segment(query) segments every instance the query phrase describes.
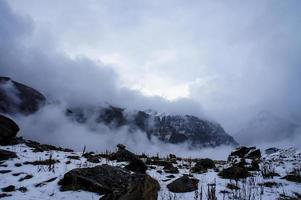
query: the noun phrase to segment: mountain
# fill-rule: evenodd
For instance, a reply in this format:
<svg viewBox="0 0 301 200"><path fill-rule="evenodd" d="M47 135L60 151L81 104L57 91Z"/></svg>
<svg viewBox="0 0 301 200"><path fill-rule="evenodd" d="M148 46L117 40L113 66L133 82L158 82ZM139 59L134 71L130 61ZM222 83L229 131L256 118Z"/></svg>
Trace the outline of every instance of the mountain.
<svg viewBox="0 0 301 200"><path fill-rule="evenodd" d="M213 122L190 115L178 115L158 114L157 112L148 110L146 111L131 111L121 108L112 106L100 107L92 107L84 106L82 107L71 107L66 110L66 116L78 123L89 125L90 121L103 124L114 130L123 127L129 127L130 131L141 131L145 133L150 140L153 136L164 142L176 144L187 142L193 147L214 147L222 145L228 145L237 146L238 144L231 136L227 134L223 128L217 123ZM45 104L46 98L38 91L30 87L12 80L6 77L0 77L0 113L12 114L10 113L32 114Z"/></svg>
<svg viewBox="0 0 301 200"><path fill-rule="evenodd" d="M0 112L3 113L7 113L9 114L14 113L31 114L35 112L39 109L39 107L45 104L46 99L45 96L38 91L30 87L20 83L14 81L7 77L0 77Z"/></svg>
<svg viewBox="0 0 301 200"><path fill-rule="evenodd" d="M295 134L295 130L301 125L292 120L280 117L271 112L267 111L261 111L253 118L248 122L246 124L239 132L240 133L236 135L240 135L244 136L246 141L252 142L252 138L254 138L254 136L260 137L263 142L267 141L272 142L278 141L284 139L288 136L291 136Z"/></svg>
<svg viewBox="0 0 301 200"><path fill-rule="evenodd" d="M81 123L85 123L94 117L94 120L99 123L103 123L112 128L119 128L127 125L132 131L139 130L144 132L147 134L148 138L155 137L164 142L176 144L186 142L190 143L194 147L214 147L222 145L231 145L235 146L239 144L229 135L225 131L218 123L212 122L190 115L171 115L163 114L159 115L155 112L137 111L132 111L130 112L122 108L110 106L103 108L91 108L86 109L80 108L71 108L66 111L66 115L75 121Z"/></svg>

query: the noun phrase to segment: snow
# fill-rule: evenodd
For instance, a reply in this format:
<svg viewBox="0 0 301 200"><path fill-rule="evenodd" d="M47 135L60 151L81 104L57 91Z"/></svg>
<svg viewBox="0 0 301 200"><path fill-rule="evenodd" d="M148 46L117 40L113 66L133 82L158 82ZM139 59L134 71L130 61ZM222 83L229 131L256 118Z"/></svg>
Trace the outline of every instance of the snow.
<svg viewBox="0 0 301 200"><path fill-rule="evenodd" d="M126 163L119 163L102 159L101 163L97 164L91 163L81 156L81 152L63 152L59 151L43 152L33 152L30 148L23 144L11 146L0 146L3 149L16 152L19 158L6 161L0 165L0 170L11 170L13 171L5 174L0 174L0 188L15 184L17 190L14 192L9 192L13 195L2 199L14 199L23 200L21 199L40 200L42 197L44 200L51 199L71 200L78 199L99 199L100 195L91 192L81 191L75 191L61 192L57 183L63 177L65 173L72 169L80 167L91 167L102 164L109 164L115 166L124 166ZM238 193L246 196L251 195L252 199L269 199L273 200L278 198L280 194L292 195L294 192L301 193L301 184L287 181L281 178L294 168L301 168L301 153L295 149L287 149L268 155L263 155L263 163L271 163L275 170L281 176L268 179L263 179L260 172L254 172L253 177L248 178L244 181L238 181L237 185L242 189ZM192 174L195 178L199 179L199 191L203 190L203 200L206 197L208 184L215 183L217 199L227 199L235 193L225 187L229 183L237 184L233 181L220 178L215 171L210 170L206 173L200 174ZM159 166L153 166L157 169L151 169L147 171L148 174L159 181L161 188L158 195L158 199L162 200L171 198L176 199L194 199L196 192L191 192L178 194L169 192L166 186L176 178L166 181L168 174L163 171L163 167ZM27 165L23 164L19 167L14 166L17 163L23 163L27 161L44 160L49 158L51 154L53 159L61 161L55 164L53 169L49 170L48 166L41 166ZM262 187L257 184L269 181L275 182L281 184L280 186L271 188L267 187ZM177 179L184 174L190 174L189 169L179 167L180 174L173 174ZM35 187L36 183L40 183L55 177L57 177L57 179L40 187ZM19 182L18 180L28 174L33 175L33 178ZM189 165L188 161L177 161L176 167L187 163ZM79 160L66 158L71 155L80 156ZM17 189L21 187L25 187L29 190L23 193ZM221 169L227 167L227 165L217 164L217 168ZM229 191L229 194L223 194L219 192L224 190ZM13 176L14 173L25 173L18 176ZM156 170L162 170L161 174ZM70 160L70 164L65 163Z"/></svg>

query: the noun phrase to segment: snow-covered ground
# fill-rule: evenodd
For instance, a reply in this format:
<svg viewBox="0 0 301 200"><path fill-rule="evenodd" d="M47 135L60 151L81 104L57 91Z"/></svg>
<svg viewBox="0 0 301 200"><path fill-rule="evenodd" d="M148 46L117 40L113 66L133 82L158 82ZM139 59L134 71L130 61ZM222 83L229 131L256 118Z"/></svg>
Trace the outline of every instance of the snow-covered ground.
<svg viewBox="0 0 301 200"><path fill-rule="evenodd" d="M5 173L0 173L0 189L13 184L16 188L15 192L6 192L12 196L2 198L16 200L26 199L30 200L51 199L62 199L67 200L82 199L87 199L92 200L101 198L98 194L82 191L64 192L60 192L58 182L63 176L67 172L72 169L82 167L91 167L102 164L118 165L119 167L126 164L110 161L102 158L101 163L96 164L88 162L86 158L82 157L80 152L64 152L60 151L40 152L36 153L24 144L10 146L0 146L1 149L12 151L17 153L18 158L8 160L0 164L0 171L5 170L11 170L11 172ZM219 177L215 171L210 170L206 173L200 174L192 174L195 178L199 179L199 189L197 192L179 193L173 193L169 192L166 186L176 178L180 177L184 174L189 174L189 169L179 167L185 165L193 166L194 164L183 160L174 165L178 166L180 173L174 174L175 178L168 180L167 175L171 175L164 172L162 166L154 166L155 169L151 169L147 171L148 174L159 181L161 188L158 195L158 199L164 200L173 199L195 199L196 193L203 191L203 199L207 199L208 184L216 183L216 193L217 199L236 199L232 196L240 196L240 199L264 199L269 199L273 200L278 198L280 194L291 195L295 192L301 194L301 184L287 181L280 178L286 175L294 168L301 168L301 153L295 149L289 149L280 151L270 155L263 155L261 166L268 164L281 176L268 179L263 179L260 172L254 172L253 176L237 183L241 189L236 191L232 191L226 188L227 183L231 183L235 184L234 180L223 179ZM46 165L37 165L23 164L23 162L49 159L51 157L59 162L50 167ZM265 182L276 182L279 186L271 187L264 187L259 184ZM21 181L19 180L27 175L31 175L34 177ZM18 191L18 189L25 186L28 190L25 192ZM71 159L67 156L79 156L79 160ZM222 164L216 164L220 170L226 166ZM53 181L49 182L45 182L52 178L57 178ZM22 165L18 167L16 163L21 163ZM39 187L35 185L43 182ZM227 191L228 193L221 193L221 191ZM162 170L159 174L158 170Z"/></svg>

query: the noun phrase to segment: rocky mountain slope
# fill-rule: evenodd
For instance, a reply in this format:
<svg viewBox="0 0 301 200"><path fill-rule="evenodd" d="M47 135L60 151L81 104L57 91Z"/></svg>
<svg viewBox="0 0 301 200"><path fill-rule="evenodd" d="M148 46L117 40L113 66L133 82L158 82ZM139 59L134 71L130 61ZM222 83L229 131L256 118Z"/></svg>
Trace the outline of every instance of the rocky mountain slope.
<svg viewBox="0 0 301 200"><path fill-rule="evenodd" d="M90 112L81 108L68 109L66 114L74 120L80 123L84 123L92 117L94 117L94 120L99 123L103 123L113 128L127 126L133 131L138 130L145 132L149 138L156 137L164 142L177 144L178 143L189 142L192 147L213 147L221 145L230 145L235 146L239 144L229 135L223 129L218 123L212 122L198 118L194 116L188 115L180 116L182 115L158 115L142 111L134 111L128 112L127 110L117 107L109 106L105 108L89 108Z"/></svg>
<svg viewBox="0 0 301 200"><path fill-rule="evenodd" d="M31 114L35 112L39 109L39 107L45 104L46 99L45 96L36 90L30 87L12 80L10 78L6 77L0 77L0 113L21 113L27 115L27 114Z"/></svg>
<svg viewBox="0 0 301 200"><path fill-rule="evenodd" d="M144 132L150 140L153 136L164 142L177 144L185 142L189 143L192 148L197 147L214 147L222 145L228 145L237 146L238 144L230 135L226 133L222 126L217 123L202 119L189 115L160 115L144 111L129 111L125 109L111 106L103 107L70 107L66 111L66 115L76 123L86 124L87 121L91 121L104 124L114 130L125 126L129 127L130 131L134 131L138 130ZM34 89L5 77L0 77L0 113L19 113L27 115L35 112L46 103L46 99L41 93Z"/></svg>

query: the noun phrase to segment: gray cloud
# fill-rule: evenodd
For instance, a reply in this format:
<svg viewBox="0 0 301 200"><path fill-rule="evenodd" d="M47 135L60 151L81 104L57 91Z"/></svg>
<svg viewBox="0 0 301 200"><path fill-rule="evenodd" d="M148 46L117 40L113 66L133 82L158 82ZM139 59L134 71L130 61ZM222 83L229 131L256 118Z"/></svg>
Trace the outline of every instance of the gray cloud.
<svg viewBox="0 0 301 200"><path fill-rule="evenodd" d="M298 92L301 82L301 58L299 54L301 47L301 32L300 1L295 0L285 1L252 1L248 2L228 1L193 1L189 3L182 1L104 1L41 1L33 0L29 1L13 0L8 2L17 13L23 13L22 17L18 16L2 3L0 15L7 23L0 30L2 44L0 60L1 67L0 72L33 86L49 96L56 96L74 103L82 103L83 99L89 103L108 102L138 109L152 108L160 111L186 113L209 117L218 121L231 133L236 133L246 121L262 110L269 110L282 117L289 118L292 113L300 117L301 109L301 96ZM164 96L183 96L188 97L171 103L160 97L145 97L140 91ZM243 143L249 142L239 135ZM135 88L139 91L134 91L128 88ZM102 60L98 63L92 60Z"/></svg>

